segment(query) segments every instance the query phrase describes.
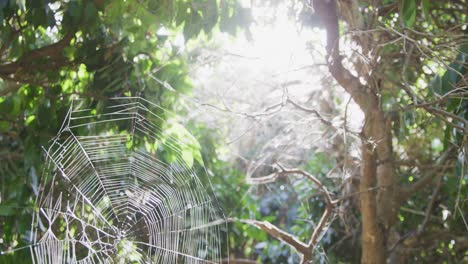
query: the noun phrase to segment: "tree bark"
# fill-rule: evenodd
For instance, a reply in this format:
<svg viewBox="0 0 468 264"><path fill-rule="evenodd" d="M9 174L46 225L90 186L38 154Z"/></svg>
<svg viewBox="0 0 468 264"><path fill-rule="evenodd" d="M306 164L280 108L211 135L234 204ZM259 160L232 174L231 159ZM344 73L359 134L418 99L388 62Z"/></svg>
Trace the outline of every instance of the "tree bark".
<svg viewBox="0 0 468 264"><path fill-rule="evenodd" d="M372 114L373 118L372 123L374 121L372 135L369 136L377 141L375 149L377 154L377 159L378 163L377 168L377 184L378 188L377 203L377 213L379 222L383 225L385 236L392 226L396 223L399 204L397 197L397 191L396 180L394 172L394 168L392 142L392 130L390 118L385 117L384 113L379 109L379 108L375 109Z"/></svg>
<svg viewBox="0 0 468 264"><path fill-rule="evenodd" d="M375 188L377 183L376 178L377 168L375 160L375 154L372 146L363 142L362 147L362 170L360 184L360 192L361 194L360 198L362 221L362 263L385 263L383 243L381 233L378 226L377 219L377 213L376 192Z"/></svg>
<svg viewBox="0 0 468 264"><path fill-rule="evenodd" d="M65 34L63 38L57 42L37 49L32 50L26 53L20 57L17 61L5 64L0 65L0 76L6 76L14 74L20 70L25 67L31 67L31 64L40 59L45 58L49 58L53 61L59 60L62 56L62 52L64 48L68 46L75 34L75 32L70 32Z"/></svg>
<svg viewBox="0 0 468 264"><path fill-rule="evenodd" d="M360 199L362 222L362 263L370 263L377 264L386 262L386 245L387 233L395 222L399 204L396 199L395 190L395 180L392 155L391 126L390 120L386 118L384 113L381 109L378 90L382 87L377 87L373 84L364 84L343 65L339 47L339 37L337 7L336 1L316 0L312 2L316 13L321 19L327 32L327 60L330 72L339 85L343 87L351 96L364 113L365 117L365 122L362 133L362 161L360 187ZM359 43L364 49L371 44L366 42L368 38L363 38ZM353 20L359 10L348 10ZM347 5L351 8L356 7L356 4ZM350 21L345 21L349 24L354 25Z"/></svg>

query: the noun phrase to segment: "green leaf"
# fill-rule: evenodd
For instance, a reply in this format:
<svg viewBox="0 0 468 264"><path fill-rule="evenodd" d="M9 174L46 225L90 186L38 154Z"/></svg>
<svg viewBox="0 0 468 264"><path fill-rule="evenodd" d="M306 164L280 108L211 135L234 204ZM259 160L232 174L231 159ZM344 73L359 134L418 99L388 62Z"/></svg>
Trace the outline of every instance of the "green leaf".
<svg viewBox="0 0 468 264"><path fill-rule="evenodd" d="M0 216L11 216L15 214L15 212L14 208L10 206L4 205L5 206L0 206Z"/></svg>
<svg viewBox="0 0 468 264"><path fill-rule="evenodd" d="M401 10L401 14L406 26L408 27L412 27L415 22L416 18L416 5L415 0L403 0L402 3Z"/></svg>
<svg viewBox="0 0 468 264"><path fill-rule="evenodd" d="M429 0L422 0L422 9L425 17L427 20L430 16L430 4L431 4Z"/></svg>
<svg viewBox="0 0 468 264"><path fill-rule="evenodd" d="M183 160L187 165L187 167L191 168L192 167L194 162L194 158L191 150L189 149L185 149L181 151L181 156Z"/></svg>
<svg viewBox="0 0 468 264"><path fill-rule="evenodd" d="M4 132L8 131L10 127L10 123L7 121L0 121L0 132Z"/></svg>
<svg viewBox="0 0 468 264"><path fill-rule="evenodd" d="M183 32L184 36L186 40L196 37L197 37L201 30L201 25L203 20L197 10L193 9L191 9L191 13L185 22Z"/></svg>
<svg viewBox="0 0 468 264"><path fill-rule="evenodd" d="M456 58L449 66L443 75L439 75L435 76L433 80L429 83L428 89L431 96L435 93L439 95L444 95L456 88L462 77L465 76L468 71L468 58L467 60L468 45L463 45L459 47L459 52ZM448 100L447 106L447 110L453 111L459 107L460 103L460 99L453 98Z"/></svg>
<svg viewBox="0 0 468 264"><path fill-rule="evenodd" d="M217 4L215 0L208 0L209 4L206 5L206 9L204 10L203 11L203 29L206 34L209 34L212 30L213 28L216 24L218 20L218 11Z"/></svg>
<svg viewBox="0 0 468 264"><path fill-rule="evenodd" d="M98 11L94 3L88 2L86 5L84 12L84 20L87 25L91 25L94 24L99 16Z"/></svg>

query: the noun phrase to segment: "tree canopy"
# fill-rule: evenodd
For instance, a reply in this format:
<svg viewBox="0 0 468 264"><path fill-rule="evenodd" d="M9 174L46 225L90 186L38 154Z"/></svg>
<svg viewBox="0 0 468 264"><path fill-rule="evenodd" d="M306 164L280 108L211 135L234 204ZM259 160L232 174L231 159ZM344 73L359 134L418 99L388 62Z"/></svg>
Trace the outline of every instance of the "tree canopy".
<svg viewBox="0 0 468 264"><path fill-rule="evenodd" d="M27 236L34 199L43 166L42 146L46 146L48 142L59 130L73 98L81 98L90 100L92 107L98 110L103 108L105 99L120 96L140 95L170 110L174 108L179 93L190 92L191 84L187 74L186 60L182 51L185 42L202 34L209 35L216 31L235 33L238 26L249 23L249 12L234 1L201 1L197 2L175 1L158 2L154 1L43 1L1 1L0 6L0 96L1 165L2 183L0 213L2 220L2 251L27 243Z"/></svg>
<svg viewBox="0 0 468 264"><path fill-rule="evenodd" d="M59 129L73 98L84 98L95 112L102 110L109 98L120 96L141 96L167 109L177 112L182 124L165 127L178 137L194 138L186 158L199 169L206 167L216 195L228 214L230 258L233 262L291 263L316 261L322 263L435 263L459 263L467 260L468 245L466 149L468 66L467 18L468 4L463 0L441 1L415 0L353 1L262 1L248 5L234 1L173 1L135 0L119 1L85 0L68 1L0 0L0 158L1 188L0 192L1 249L5 251L27 245L35 196L43 167L42 146L46 146ZM305 71L305 75L290 75L283 79L266 76L253 92L254 78L248 74L250 62L242 64L238 61L252 58L235 54L213 55L220 47L217 36L229 33L232 40L243 34L255 40L255 32L250 28L260 23L253 13L263 13L263 19L274 21L282 11L302 30L310 30L324 39L312 39L307 43L313 65L290 71ZM29 259L28 252L19 250L0 257L7 261ZM230 71L245 82L230 79L226 71ZM199 69L210 69L200 79L192 74L204 73ZM352 119L359 115L363 117L355 127ZM161 151L161 155L171 155L170 151ZM226 138L231 134L236 135L232 141ZM294 92L297 85L302 85L299 92Z"/></svg>

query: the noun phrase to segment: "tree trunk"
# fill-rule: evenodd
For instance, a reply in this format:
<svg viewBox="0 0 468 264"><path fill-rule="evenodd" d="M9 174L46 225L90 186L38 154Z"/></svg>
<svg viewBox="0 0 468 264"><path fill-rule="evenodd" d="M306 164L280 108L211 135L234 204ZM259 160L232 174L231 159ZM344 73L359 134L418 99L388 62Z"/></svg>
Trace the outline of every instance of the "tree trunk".
<svg viewBox="0 0 468 264"><path fill-rule="evenodd" d="M365 122L362 133L362 160L360 190L360 200L362 220L362 263L380 264L386 262L386 250L389 231L395 222L399 205L395 193L395 177L393 165L393 159L391 125L390 121L381 109L380 100L380 89L378 81L364 84L343 65L343 57L340 53L339 26L336 1L314 0L313 7L325 26L327 33L327 61L330 72L339 85L343 87L351 96L364 113L365 117ZM343 1L344 17L349 17L349 23L360 30L362 25L356 3ZM358 38L357 42L366 52L371 44L368 38ZM366 77L369 73L368 68L360 73L360 77ZM355 68L363 68L358 63Z"/></svg>
<svg viewBox="0 0 468 264"><path fill-rule="evenodd" d="M360 184L360 198L362 221L362 263L376 264L385 263L385 250L383 244L382 233L378 225L377 216L376 187L377 183L377 179L376 175L377 173L376 154L373 146L366 142L362 142L362 168Z"/></svg>
<svg viewBox="0 0 468 264"><path fill-rule="evenodd" d="M375 121L376 125L375 138L378 142L376 148L378 165L377 170L377 182L378 186L377 205L378 220L383 226L386 241L388 238L388 233L391 227L396 223L398 210L400 204L397 199L397 195L398 188L396 185L396 181L393 163L392 134L392 130L390 118L385 118L383 111L378 111L377 116Z"/></svg>

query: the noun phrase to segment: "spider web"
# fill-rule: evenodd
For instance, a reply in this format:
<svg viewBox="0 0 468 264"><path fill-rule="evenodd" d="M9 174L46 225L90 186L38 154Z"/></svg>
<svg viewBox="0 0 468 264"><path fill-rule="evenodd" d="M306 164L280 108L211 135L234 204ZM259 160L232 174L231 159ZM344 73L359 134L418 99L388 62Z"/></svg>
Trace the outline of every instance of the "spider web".
<svg viewBox="0 0 468 264"><path fill-rule="evenodd" d="M162 129L170 113L142 98L114 98L102 106L98 106L98 112L84 107L85 101L74 101L60 132L52 141L50 147L46 150L47 162L36 202L37 209L33 219L30 251L34 263L220 263L226 249L226 223L217 209L208 189L209 185L198 177L192 165L184 156L184 150L191 144L186 139L176 137ZM176 153L170 163L164 156L164 152Z"/></svg>

